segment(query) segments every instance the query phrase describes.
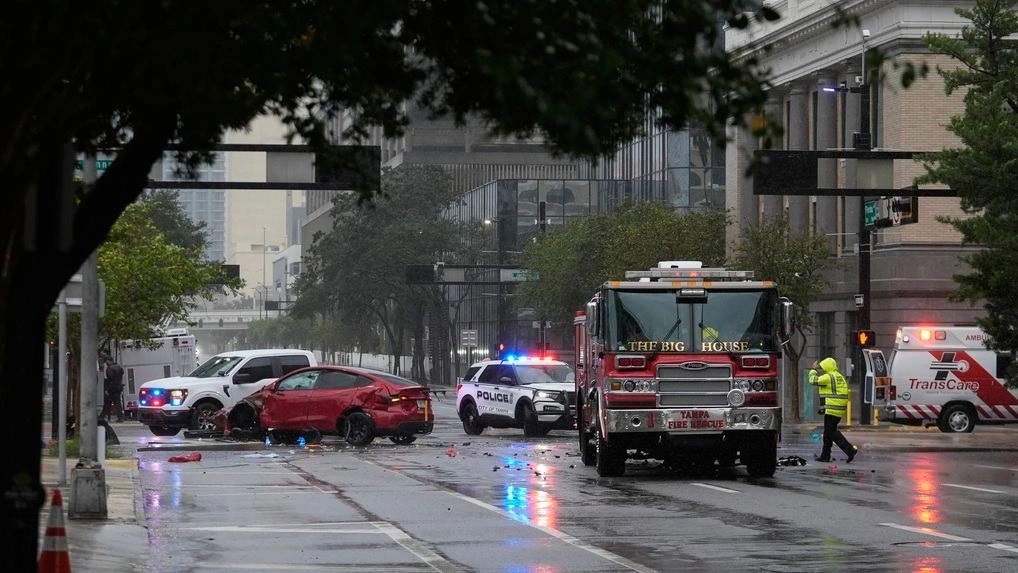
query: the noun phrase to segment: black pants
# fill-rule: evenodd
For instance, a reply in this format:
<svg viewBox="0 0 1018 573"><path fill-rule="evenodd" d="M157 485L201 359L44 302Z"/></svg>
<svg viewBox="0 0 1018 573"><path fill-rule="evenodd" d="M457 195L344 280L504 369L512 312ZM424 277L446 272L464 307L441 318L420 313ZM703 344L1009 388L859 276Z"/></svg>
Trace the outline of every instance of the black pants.
<svg viewBox="0 0 1018 573"><path fill-rule="evenodd" d="M103 410L104 418L109 419L114 418L118 421L122 421L123 417L123 413L121 397L121 392L114 393L110 392L105 392L105 402Z"/></svg>
<svg viewBox="0 0 1018 573"><path fill-rule="evenodd" d="M841 417L825 413L824 420L823 446L820 457L824 459L829 459L831 454L832 444L836 444L846 455L850 455L854 451L853 447L838 429Z"/></svg>

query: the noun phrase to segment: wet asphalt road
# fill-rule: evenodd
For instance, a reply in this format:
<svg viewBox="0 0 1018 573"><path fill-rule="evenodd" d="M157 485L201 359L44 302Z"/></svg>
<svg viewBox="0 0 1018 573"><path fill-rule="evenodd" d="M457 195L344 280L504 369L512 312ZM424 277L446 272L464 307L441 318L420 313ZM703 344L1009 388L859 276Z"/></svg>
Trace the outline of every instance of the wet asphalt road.
<svg viewBox="0 0 1018 573"><path fill-rule="evenodd" d="M948 435L937 432L853 431L847 435L864 450L853 464L812 462L815 445L807 430L786 432L779 455L805 457L808 465L780 467L774 478L750 479L742 467L730 475L680 475L651 463L630 461L624 477L602 479L579 461L573 432L553 432L543 439L524 439L520 430L486 430L482 436L466 436L455 418L451 397L437 404L436 432L407 447L380 438L367 448L352 448L331 440L332 451L314 452L283 446L241 451L204 451L201 463L170 464L166 459L177 452L145 451L150 441L193 446L180 438L155 438L138 424L118 429L128 455L138 447L137 522L148 530L125 549L121 570L168 571L482 571L551 573L561 571L998 571L1018 570L1018 429L978 427L974 434Z"/></svg>

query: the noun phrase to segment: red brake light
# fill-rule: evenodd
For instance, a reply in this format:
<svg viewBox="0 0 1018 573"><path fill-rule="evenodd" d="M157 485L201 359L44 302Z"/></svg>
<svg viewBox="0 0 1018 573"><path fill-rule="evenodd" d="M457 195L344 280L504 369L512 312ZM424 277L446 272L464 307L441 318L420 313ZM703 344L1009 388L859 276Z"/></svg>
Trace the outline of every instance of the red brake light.
<svg viewBox="0 0 1018 573"><path fill-rule="evenodd" d="M891 400L895 400L897 396L896 388L894 385L890 385L892 386L889 386L889 399Z"/></svg>

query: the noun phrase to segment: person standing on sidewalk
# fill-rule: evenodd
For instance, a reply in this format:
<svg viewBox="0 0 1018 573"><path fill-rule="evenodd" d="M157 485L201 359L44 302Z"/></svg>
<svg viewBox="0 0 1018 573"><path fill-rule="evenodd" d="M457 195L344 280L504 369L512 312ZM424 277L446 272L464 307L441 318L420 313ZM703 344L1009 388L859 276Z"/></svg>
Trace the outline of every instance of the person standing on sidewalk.
<svg viewBox="0 0 1018 573"><path fill-rule="evenodd" d="M824 400L824 407L821 411L824 415L823 447L820 456L816 457L816 461L825 462L830 462L832 444L836 444L847 456L846 463L851 463L854 459L858 452L858 447L850 444L838 428L841 419L846 415L849 396L847 379L838 371L836 361L832 356L813 363L809 375L809 383L819 387L819 394Z"/></svg>
<svg viewBox="0 0 1018 573"><path fill-rule="evenodd" d="M118 364L113 362L111 358L107 356L105 360L104 391L105 395L104 416L107 420L111 416L115 415L118 423L123 421L122 394L124 369Z"/></svg>

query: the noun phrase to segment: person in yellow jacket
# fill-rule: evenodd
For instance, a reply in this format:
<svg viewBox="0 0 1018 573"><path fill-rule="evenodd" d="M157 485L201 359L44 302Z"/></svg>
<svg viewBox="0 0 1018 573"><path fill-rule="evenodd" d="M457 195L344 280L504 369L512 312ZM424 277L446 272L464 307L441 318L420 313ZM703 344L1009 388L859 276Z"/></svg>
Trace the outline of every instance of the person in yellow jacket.
<svg viewBox="0 0 1018 573"><path fill-rule="evenodd" d="M820 396L824 399L824 422L823 445L821 453L815 460L829 463L832 446L835 442L847 457L846 463L851 463L859 451L857 446L851 445L838 428L840 421L846 414L849 396L848 383L844 376L838 371L836 360L832 357L828 357L812 364L812 368L809 373L809 383L818 387Z"/></svg>

